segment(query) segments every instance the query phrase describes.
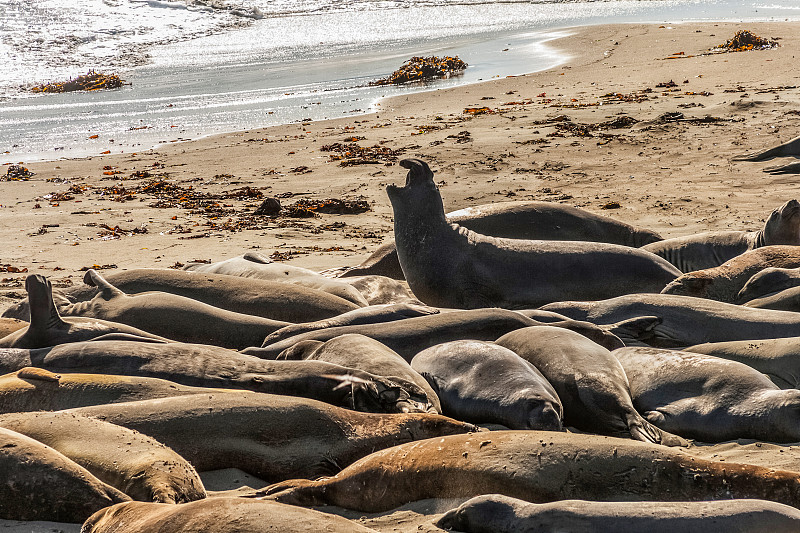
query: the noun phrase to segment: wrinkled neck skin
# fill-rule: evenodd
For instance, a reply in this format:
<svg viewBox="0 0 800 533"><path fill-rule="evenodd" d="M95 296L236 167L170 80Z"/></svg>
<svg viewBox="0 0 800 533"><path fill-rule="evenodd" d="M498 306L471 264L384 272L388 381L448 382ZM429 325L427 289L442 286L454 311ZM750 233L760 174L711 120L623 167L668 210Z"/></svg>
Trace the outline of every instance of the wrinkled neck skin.
<svg viewBox="0 0 800 533"><path fill-rule="evenodd" d="M452 237L446 234L453 234L458 225L452 225L447 222L441 197L432 183L431 186L409 186L394 189L390 194L394 215L395 240L400 263L413 293L428 305L447 306L451 303L441 300L428 288L439 287L445 282L442 269L437 266L444 261L455 261L458 257L458 252L452 245Z"/></svg>

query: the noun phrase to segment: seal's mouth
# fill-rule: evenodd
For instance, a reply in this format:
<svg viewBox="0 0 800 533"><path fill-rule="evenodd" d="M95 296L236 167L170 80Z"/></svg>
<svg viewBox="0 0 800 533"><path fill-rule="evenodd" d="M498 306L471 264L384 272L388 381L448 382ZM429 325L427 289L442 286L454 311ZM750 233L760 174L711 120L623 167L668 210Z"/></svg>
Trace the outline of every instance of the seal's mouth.
<svg viewBox="0 0 800 533"><path fill-rule="evenodd" d="M793 217L800 216L800 202L794 199L787 202L781 209L781 217Z"/></svg>

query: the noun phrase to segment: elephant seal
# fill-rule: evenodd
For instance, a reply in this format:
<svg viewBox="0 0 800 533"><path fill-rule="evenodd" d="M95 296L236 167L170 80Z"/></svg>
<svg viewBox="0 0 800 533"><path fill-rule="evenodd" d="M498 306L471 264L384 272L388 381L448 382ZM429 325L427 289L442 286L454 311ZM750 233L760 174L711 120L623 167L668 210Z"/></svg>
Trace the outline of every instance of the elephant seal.
<svg viewBox="0 0 800 533"><path fill-rule="evenodd" d="M342 278L342 280L357 289L367 301L370 305L403 303L421 305L425 305L418 300L404 284L399 281L386 276L374 275L362 275L364 276Z"/></svg>
<svg viewBox="0 0 800 533"><path fill-rule="evenodd" d="M420 351L433 345L456 340L468 339L492 341L508 332L518 328L544 324L518 312L502 309L491 309L459 310L379 324L369 324L326 328L297 335L257 348L244 349L242 353L270 359L277 357L282 351L303 340L315 340L326 341L343 334L358 333L375 339L400 354L406 361L410 361ZM578 329L582 331L589 330L603 337L619 341L616 337L588 323L567 319L557 322L549 322L548 325Z"/></svg>
<svg viewBox="0 0 800 533"><path fill-rule="evenodd" d="M700 502L602 502L579 500L568 500L539 504L495 494L475 497L447 513L435 523L439 528L467 533L515 533L539 531L559 531L582 532L622 531L629 533L673 533L678 530L684 533L790 533L800 530L800 511L787 505L761 500L735 500Z"/></svg>
<svg viewBox="0 0 800 533"><path fill-rule="evenodd" d="M130 497L99 480L88 471L52 448L17 432L0 427L0 477L3 481L0 485L0 519L31 521L41 520L74 523L81 523L94 512L113 504L130 501Z"/></svg>
<svg viewBox="0 0 800 533"><path fill-rule="evenodd" d="M459 225L482 235L503 238L534 240L580 241L599 242L637 247L662 240L661 236L652 231L632 226L623 222L591 213L582 209L556 203L537 201L515 201L486 204L467 208L445 214L447 221ZM383 244L360 265L345 269L340 277L357 276L372 274L387 276L396 279L405 279L397 254L394 240Z"/></svg>
<svg viewBox="0 0 800 533"><path fill-rule="evenodd" d="M800 390L781 390L762 373L744 364L703 354L652 348L635 347L618 349L613 352L627 373L634 406L651 423L666 431L704 442L718 442L742 438L786 443L800 441Z"/></svg>
<svg viewBox="0 0 800 533"><path fill-rule="evenodd" d="M208 499L180 505L170 505L136 502L118 504L93 514L83 525L82 533L117 533L121 531L144 533L271 533L277 532L292 533L320 532L333 533L368 533L373 531L343 517L318 511L266 501L230 497Z"/></svg>
<svg viewBox="0 0 800 533"><path fill-rule="evenodd" d="M384 412L403 412L415 405L402 384L358 370L319 361L267 361L215 346L175 343L160 344L126 341L96 341L64 344L44 349L0 349L0 372L6 373L33 366L56 372L101 373L166 379L183 385L235 389L307 397L358 410Z"/></svg>
<svg viewBox="0 0 800 533"><path fill-rule="evenodd" d="M559 328L542 326L535 328L525 328L516 330L497 339L497 344L510 350L537 368L555 389L563 405L565 425L576 427L580 430L630 438L641 441L671 445L685 444L681 439L665 434L642 418L634 407L627 377L623 368L611 352L576 333Z"/></svg>
<svg viewBox="0 0 800 533"><path fill-rule="evenodd" d="M427 379L438 395L445 415L468 422L501 424L511 429L561 430L563 411L558 395L552 386L535 366L520 358L512 351L497 345L480 341L461 340L440 344L422 351L415 356L411 363L412 368Z"/></svg>
<svg viewBox="0 0 800 533"><path fill-rule="evenodd" d="M8 335L25 327L29 326L29 322L23 320L12 318L0 318L0 340Z"/></svg>
<svg viewBox="0 0 800 533"><path fill-rule="evenodd" d="M609 324L641 316L658 317L661 321L650 330L651 337L644 339L622 339L627 343L645 343L653 346L670 348L683 347L710 342L720 342L734 340L769 339L796 336L800 328L800 314L791 312L750 308L703 298L663 294L635 294L594 302L561 302L545 305L542 309L556 312L580 321L584 320L598 324Z"/></svg>
<svg viewBox="0 0 800 533"><path fill-rule="evenodd" d="M399 260L412 292L422 301L429 305L454 308L480 308L485 307L528 308L572 298L599 299L635 292L657 292L681 273L663 259L638 249L613 244L560 241L502 239L481 235L458 225L447 223L441 198L428 165L419 159L406 159L401 161L402 166L409 169L405 187L390 185L386 189L393 208L395 237Z"/></svg>
<svg viewBox="0 0 800 533"><path fill-rule="evenodd" d="M758 162L770 160L779 157L800 157L800 136L796 138L772 148L749 154L733 157L731 161L739 161Z"/></svg>
<svg viewBox="0 0 800 533"><path fill-rule="evenodd" d="M135 338L167 343L167 339L127 325L91 318L62 318L53 302L52 285L45 277L35 274L27 277L25 285L30 303L30 324L0 339L0 348L41 348L71 342L86 341L100 337L109 338Z"/></svg>
<svg viewBox="0 0 800 533"><path fill-rule="evenodd" d="M355 304L326 292L297 285L251 278L168 269L133 269L104 273L105 280L127 294L157 291L180 295L228 311L288 322L305 322L325 319L358 308ZM58 306L91 300L98 292L98 288L83 283L53 292L63 297L55 299ZM26 299L7 309L0 316L29 320L29 307Z"/></svg>
<svg viewBox="0 0 800 533"><path fill-rule="evenodd" d="M18 371L0 376L0 413L12 413L36 411L54 411L84 406L124 402L211 392L222 392L227 389L184 386L163 379L103 374L65 373L59 374L38 367L25 367Z"/></svg>
<svg viewBox="0 0 800 533"><path fill-rule="evenodd" d="M755 340L745 340L707 343L686 347L684 351L704 354L742 363L766 375L780 388L785 389L800 388L800 336L783 338Z"/></svg>
<svg viewBox="0 0 800 533"><path fill-rule="evenodd" d="M8 414L0 416L0 427L20 433L51 447L90 472L100 480L120 490L135 500L166 503L182 503L205 498L206 493L201 480L194 468L182 457L156 440L126 428L102 420L92 419L71 414L38 412L31 413Z"/></svg>
<svg viewBox="0 0 800 533"><path fill-rule="evenodd" d="M800 503L800 473L784 471L749 465L703 460L672 448L641 442L602 436L533 431L495 431L487 433L451 436L404 444L374 453L354 463L335 476L314 481L299 479L274 484L262 491L269 499L301 506L333 505L365 512L382 512L420 499L467 497L495 493L539 503L568 499L590 499L608 501L691 501L715 499L748 498L764 499L797 507Z"/></svg>
<svg viewBox="0 0 800 533"><path fill-rule="evenodd" d="M358 413L308 399L247 392L237 394L219 393L185 396L73 409L65 412L93 417L136 430L165 444L187 459L200 471L235 467L264 480L272 482L294 477L316 477L335 473L348 464L377 450L416 440L474 431L474 426L439 415L423 413L393 415Z"/></svg>
<svg viewBox="0 0 800 533"><path fill-rule="evenodd" d="M737 295L736 303L743 304L752 300L775 294L784 290L800 286L800 268L786 268L768 267L753 274L747 281Z"/></svg>
<svg viewBox="0 0 800 533"><path fill-rule="evenodd" d="M221 274L295 284L310 288L324 291L354 303L359 306L365 306L369 304L357 289L346 283L336 280L327 278L311 270L291 265L276 263L269 258L256 252L249 252L240 256L215 263L192 263L183 268L188 271Z"/></svg>
<svg viewBox="0 0 800 533"><path fill-rule="evenodd" d="M100 291L92 300L62 307L61 315L96 318L125 324L181 342L216 345L227 348L238 349L260 344L266 335L291 324L289 323L223 310L183 296L161 292L147 292L129 296L106 281L99 273L91 269L86 272L84 280L87 284L99 287Z"/></svg>
<svg viewBox="0 0 800 533"><path fill-rule="evenodd" d="M309 360L322 361L364 371L374 375L384 376L394 382L404 383L404 388L409 391L412 400L421 405L428 405L427 412L442 413L442 408L437 394L425 378L412 369L408 362L394 351L374 339L358 334L346 334L325 342L310 340L300 342L279 354L277 360ZM414 385L420 390L414 394Z"/></svg>
<svg viewBox="0 0 800 533"><path fill-rule="evenodd" d="M800 287L792 287L773 294L751 300L742 305L746 307L787 311L800 312Z"/></svg>
<svg viewBox="0 0 800 533"><path fill-rule="evenodd" d="M665 294L671 294L700 297L733 303L738 300L740 291L752 276L767 267L795 268L800 266L800 246L768 246L747 252L728 261L717 267L694 271L682 275L667 285L661 292Z"/></svg>
<svg viewBox="0 0 800 533"><path fill-rule="evenodd" d="M754 232L736 231L711 232L669 239L646 245L642 248L664 258L684 272L689 272L717 267L741 254L766 246L781 245L800 245L800 202L792 199L773 211L765 223L762 229Z"/></svg>
<svg viewBox="0 0 800 533"><path fill-rule="evenodd" d="M270 334L263 340L262 345L269 345L284 339L312 331L335 327L366 324L372 324L388 322L410 318L440 313L438 309L420 305L402 303L400 304L382 304L363 307L334 317L313 322L293 324L284 327Z"/></svg>

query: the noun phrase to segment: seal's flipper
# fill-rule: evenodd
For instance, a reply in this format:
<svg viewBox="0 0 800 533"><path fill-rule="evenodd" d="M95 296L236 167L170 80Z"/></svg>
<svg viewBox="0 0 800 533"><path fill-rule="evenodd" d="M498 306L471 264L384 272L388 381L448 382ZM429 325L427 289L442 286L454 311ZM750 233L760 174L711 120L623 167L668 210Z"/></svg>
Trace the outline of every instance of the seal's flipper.
<svg viewBox="0 0 800 533"><path fill-rule="evenodd" d="M405 168L410 169L407 175L406 186L424 184L434 184L433 177L433 173L430 169L427 163L419 159L404 159L400 161L400 165Z"/></svg>
<svg viewBox="0 0 800 533"><path fill-rule="evenodd" d="M84 276L84 283L90 286L98 287L103 298L107 300L119 296L124 296L125 293L112 285L96 271L93 269L89 269Z"/></svg>
<svg viewBox="0 0 800 533"><path fill-rule="evenodd" d="M30 323L29 330L44 330L52 328L67 327L67 325L62 319L53 300L51 283L44 276L37 274L26 277L25 288L28 293L28 297L30 309Z"/></svg>
<svg viewBox="0 0 800 533"><path fill-rule="evenodd" d="M268 257L260 253L256 252L248 252L243 255L243 259L256 263L261 264L270 264L274 262Z"/></svg>
<svg viewBox="0 0 800 533"><path fill-rule="evenodd" d="M791 174L800 174L800 163L793 163L781 166L769 167L763 170L763 172L768 173L772 175Z"/></svg>
<svg viewBox="0 0 800 533"><path fill-rule="evenodd" d="M663 322L662 318L655 316L643 316L627 319L613 324L609 327L608 331L616 335L627 345L631 341L639 341L643 342L654 337L654 328Z"/></svg>
<svg viewBox="0 0 800 533"><path fill-rule="evenodd" d="M637 414L628 416L628 425L631 437L635 440L668 446L688 446L689 442L678 436L660 429L641 417Z"/></svg>
<svg viewBox="0 0 800 533"><path fill-rule="evenodd" d="M292 360L296 361L308 359L316 350L325 343L321 341L308 339L296 343L292 346L284 350L277 356L276 360Z"/></svg>
<svg viewBox="0 0 800 533"><path fill-rule="evenodd" d="M778 157L796 157L800 158L800 137L797 137L789 141L776 147L752 154L748 154L732 158L732 161L745 161L756 162L769 160Z"/></svg>

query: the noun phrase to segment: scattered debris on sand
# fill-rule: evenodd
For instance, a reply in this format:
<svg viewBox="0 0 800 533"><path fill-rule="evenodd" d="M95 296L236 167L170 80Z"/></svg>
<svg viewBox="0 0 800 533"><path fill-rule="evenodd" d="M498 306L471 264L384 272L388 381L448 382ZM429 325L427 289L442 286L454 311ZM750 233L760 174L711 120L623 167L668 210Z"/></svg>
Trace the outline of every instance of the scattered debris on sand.
<svg viewBox="0 0 800 533"><path fill-rule="evenodd" d="M461 74L469 66L457 56L455 57L446 56L441 58L436 56L424 57L415 56L406 62L397 70L389 76L369 83L373 86L396 84L442 78L447 78L451 76Z"/></svg>

